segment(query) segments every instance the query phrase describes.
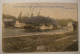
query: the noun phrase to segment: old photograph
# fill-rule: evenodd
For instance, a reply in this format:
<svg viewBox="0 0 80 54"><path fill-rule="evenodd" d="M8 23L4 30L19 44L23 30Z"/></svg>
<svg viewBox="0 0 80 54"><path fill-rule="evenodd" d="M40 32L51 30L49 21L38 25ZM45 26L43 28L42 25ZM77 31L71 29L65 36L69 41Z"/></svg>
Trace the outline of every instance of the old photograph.
<svg viewBox="0 0 80 54"><path fill-rule="evenodd" d="M21 53L25 52L27 53L28 52L73 52L78 51L78 4L76 3L43 3L38 2L34 3L3 3L2 8L2 51L5 53L16 53L23 52Z"/></svg>

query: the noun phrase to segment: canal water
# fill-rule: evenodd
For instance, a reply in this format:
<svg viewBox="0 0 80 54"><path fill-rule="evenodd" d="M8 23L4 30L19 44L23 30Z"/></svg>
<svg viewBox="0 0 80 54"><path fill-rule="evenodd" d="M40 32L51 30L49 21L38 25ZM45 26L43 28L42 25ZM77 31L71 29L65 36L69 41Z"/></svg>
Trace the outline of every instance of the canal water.
<svg viewBox="0 0 80 54"><path fill-rule="evenodd" d="M43 35L48 34L46 35L55 34L62 34L69 31L61 29L59 29L46 31L39 31L33 32L31 29L30 31L27 29L14 28L3 28L2 30L2 34L3 38L8 37L17 37L24 36L37 35ZM32 31L32 32L31 33L31 31Z"/></svg>

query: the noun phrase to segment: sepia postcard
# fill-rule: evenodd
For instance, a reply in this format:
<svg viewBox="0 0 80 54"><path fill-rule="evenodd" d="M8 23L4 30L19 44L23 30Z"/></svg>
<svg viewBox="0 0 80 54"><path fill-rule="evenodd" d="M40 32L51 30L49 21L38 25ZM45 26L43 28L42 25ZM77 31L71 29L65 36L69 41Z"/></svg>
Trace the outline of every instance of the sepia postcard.
<svg viewBox="0 0 80 54"><path fill-rule="evenodd" d="M52 3L46 2L48 3L42 2L44 3L40 2L36 2L34 3L3 3L2 8L2 51L5 53L16 53L23 52L21 53L26 52L26 53L29 52L77 52L78 50L78 4L76 3Z"/></svg>

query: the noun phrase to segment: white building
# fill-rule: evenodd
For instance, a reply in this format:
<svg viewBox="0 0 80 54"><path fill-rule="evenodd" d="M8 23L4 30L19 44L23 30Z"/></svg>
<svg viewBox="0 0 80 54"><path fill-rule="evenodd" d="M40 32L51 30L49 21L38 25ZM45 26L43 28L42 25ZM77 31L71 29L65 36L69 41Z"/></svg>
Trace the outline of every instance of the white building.
<svg viewBox="0 0 80 54"><path fill-rule="evenodd" d="M40 27L41 30L49 29L53 29L53 26L52 25L48 26L43 25L41 26Z"/></svg>
<svg viewBox="0 0 80 54"><path fill-rule="evenodd" d="M13 19L9 19L5 18L4 20L3 18L3 22L11 21L15 21Z"/></svg>
<svg viewBox="0 0 80 54"><path fill-rule="evenodd" d="M67 25L68 32L69 31L73 31L73 27L72 22L69 22Z"/></svg>
<svg viewBox="0 0 80 54"><path fill-rule="evenodd" d="M15 26L15 27L20 28L21 28L26 25L23 23L18 22L20 21L16 21Z"/></svg>

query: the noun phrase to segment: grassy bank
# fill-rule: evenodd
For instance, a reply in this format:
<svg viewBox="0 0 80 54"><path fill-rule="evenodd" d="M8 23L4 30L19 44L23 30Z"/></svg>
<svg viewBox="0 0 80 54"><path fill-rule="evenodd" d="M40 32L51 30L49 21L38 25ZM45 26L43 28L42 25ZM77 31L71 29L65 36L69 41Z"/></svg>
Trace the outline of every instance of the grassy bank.
<svg viewBox="0 0 80 54"><path fill-rule="evenodd" d="M47 35L41 35L29 36L25 37L27 36L22 37L18 37L8 38L3 38L3 52L37 52L37 46L46 46L45 50L44 48L43 51L48 52L61 51L70 51L68 50L69 48L68 46L70 46L75 42L72 40L77 40L78 36L77 37L77 32L68 32L70 33L61 34ZM75 50L71 49L71 51L77 51L77 49ZM75 45L76 47L78 43L76 41L77 44ZM68 48L68 49L67 49L67 48Z"/></svg>

